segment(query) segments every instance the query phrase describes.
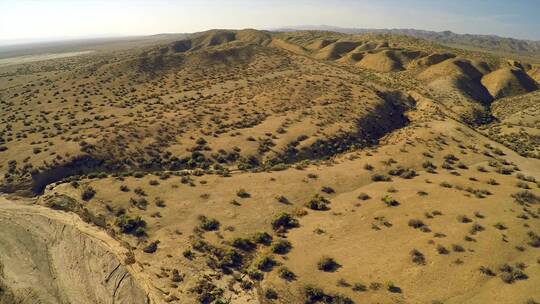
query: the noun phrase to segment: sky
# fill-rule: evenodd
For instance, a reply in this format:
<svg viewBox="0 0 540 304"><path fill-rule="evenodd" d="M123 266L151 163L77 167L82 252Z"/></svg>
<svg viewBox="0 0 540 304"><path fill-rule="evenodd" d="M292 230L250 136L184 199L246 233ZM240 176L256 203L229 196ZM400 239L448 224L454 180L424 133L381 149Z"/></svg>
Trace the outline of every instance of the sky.
<svg viewBox="0 0 540 304"><path fill-rule="evenodd" d="M374 1L360 0L224 0L149 0L0 0L0 44L15 41L40 41L77 38L141 35L164 33L187 33L216 28L238 29L245 28L268 29L301 25L324 25L360 28L411 28L440 31L449 30L459 33L484 34L495 34L500 36L540 40L540 0L378 0Z"/></svg>

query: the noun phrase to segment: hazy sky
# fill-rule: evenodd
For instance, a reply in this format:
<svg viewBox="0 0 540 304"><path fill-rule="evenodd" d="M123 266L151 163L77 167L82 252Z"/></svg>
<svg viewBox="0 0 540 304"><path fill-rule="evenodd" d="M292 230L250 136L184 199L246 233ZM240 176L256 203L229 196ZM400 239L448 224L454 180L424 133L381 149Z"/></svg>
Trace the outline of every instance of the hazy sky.
<svg viewBox="0 0 540 304"><path fill-rule="evenodd" d="M154 0L150 1L130 0L0 0L0 40L43 39L149 34L179 32L192 32L215 28L253 28L264 29L296 25L329 25L347 27L378 28L414 28L430 30L450 30L460 33L495 34L503 36L540 40L540 0L454 0L450 1L436 0L379 0L375 1L351 0L244 0L195 0Z"/></svg>

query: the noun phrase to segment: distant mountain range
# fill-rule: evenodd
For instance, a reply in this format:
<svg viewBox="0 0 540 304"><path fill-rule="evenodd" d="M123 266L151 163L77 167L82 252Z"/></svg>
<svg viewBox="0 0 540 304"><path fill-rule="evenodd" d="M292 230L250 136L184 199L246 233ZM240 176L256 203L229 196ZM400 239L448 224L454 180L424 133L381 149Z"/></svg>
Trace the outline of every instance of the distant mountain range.
<svg viewBox="0 0 540 304"><path fill-rule="evenodd" d="M459 34L449 31L444 31L440 32L412 29L374 29L352 28L345 28L321 25L322 26L298 26L282 28L276 30L281 31L316 30L331 31L349 34L382 33L390 34L405 35L428 40L447 45L454 46L468 47L476 49L510 53L516 53L524 55L540 56L540 41L525 40L512 38L502 37L494 35Z"/></svg>

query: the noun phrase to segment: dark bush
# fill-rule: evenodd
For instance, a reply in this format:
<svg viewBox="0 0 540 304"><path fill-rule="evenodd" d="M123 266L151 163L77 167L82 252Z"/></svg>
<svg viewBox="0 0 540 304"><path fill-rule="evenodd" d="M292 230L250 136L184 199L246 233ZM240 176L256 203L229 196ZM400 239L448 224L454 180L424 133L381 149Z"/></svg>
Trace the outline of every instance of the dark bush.
<svg viewBox="0 0 540 304"><path fill-rule="evenodd" d="M317 266L317 268L322 271L328 272L332 272L338 269L340 266L334 259L328 256L324 256L318 261Z"/></svg>
<svg viewBox="0 0 540 304"><path fill-rule="evenodd" d="M246 251L252 251L256 246L251 240L244 238L235 238L232 242L232 246L239 249Z"/></svg>
<svg viewBox="0 0 540 304"><path fill-rule="evenodd" d="M306 203L306 207L307 207L313 210L324 211L329 209L328 205L331 204L329 200L317 194L311 199L311 200Z"/></svg>
<svg viewBox="0 0 540 304"><path fill-rule="evenodd" d="M159 240L158 240L151 243L142 250L146 253L152 253L156 252L158 248Z"/></svg>
<svg viewBox="0 0 540 304"><path fill-rule="evenodd" d="M87 186L83 188L83 193L82 191L81 197L84 201L88 201L90 200L95 196L96 192L91 186Z"/></svg>
<svg viewBox="0 0 540 304"><path fill-rule="evenodd" d="M253 237L253 241L258 244L269 245L271 245L270 244L272 240L272 236L266 232L256 232Z"/></svg>
<svg viewBox="0 0 540 304"><path fill-rule="evenodd" d="M198 217L200 223L199 226L202 230L209 231L219 230L220 222L215 219L210 219L203 215L202 215Z"/></svg>
<svg viewBox="0 0 540 304"><path fill-rule="evenodd" d="M281 239L274 242L271 247L272 252L278 254L285 254L289 252L292 247L292 245L289 241Z"/></svg>
<svg viewBox="0 0 540 304"><path fill-rule="evenodd" d="M298 220L294 218L294 217L287 213L281 213L274 217L272 221L272 228L277 231L278 230L283 230L285 231L292 228L298 227Z"/></svg>
<svg viewBox="0 0 540 304"><path fill-rule="evenodd" d="M146 222L142 218L138 216L134 218L130 218L129 216L124 214L117 218L115 223L117 227L119 227L121 232L127 234L132 234L136 236L143 236L147 233L145 232L146 226Z"/></svg>

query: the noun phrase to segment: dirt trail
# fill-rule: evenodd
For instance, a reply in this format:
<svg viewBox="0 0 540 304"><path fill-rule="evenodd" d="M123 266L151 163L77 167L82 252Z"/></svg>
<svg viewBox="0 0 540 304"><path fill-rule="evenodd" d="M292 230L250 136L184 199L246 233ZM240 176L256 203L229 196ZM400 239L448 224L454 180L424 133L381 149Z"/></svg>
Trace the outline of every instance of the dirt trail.
<svg viewBox="0 0 540 304"><path fill-rule="evenodd" d="M123 265L121 255L126 250L107 234L81 221L76 215L57 211L34 205L29 201L11 201L0 195L0 303L8 304L15 303L112 303L116 304L125 303L135 304L156 303L155 297L147 292L148 286L141 286L145 281L137 265L131 266Z"/></svg>

